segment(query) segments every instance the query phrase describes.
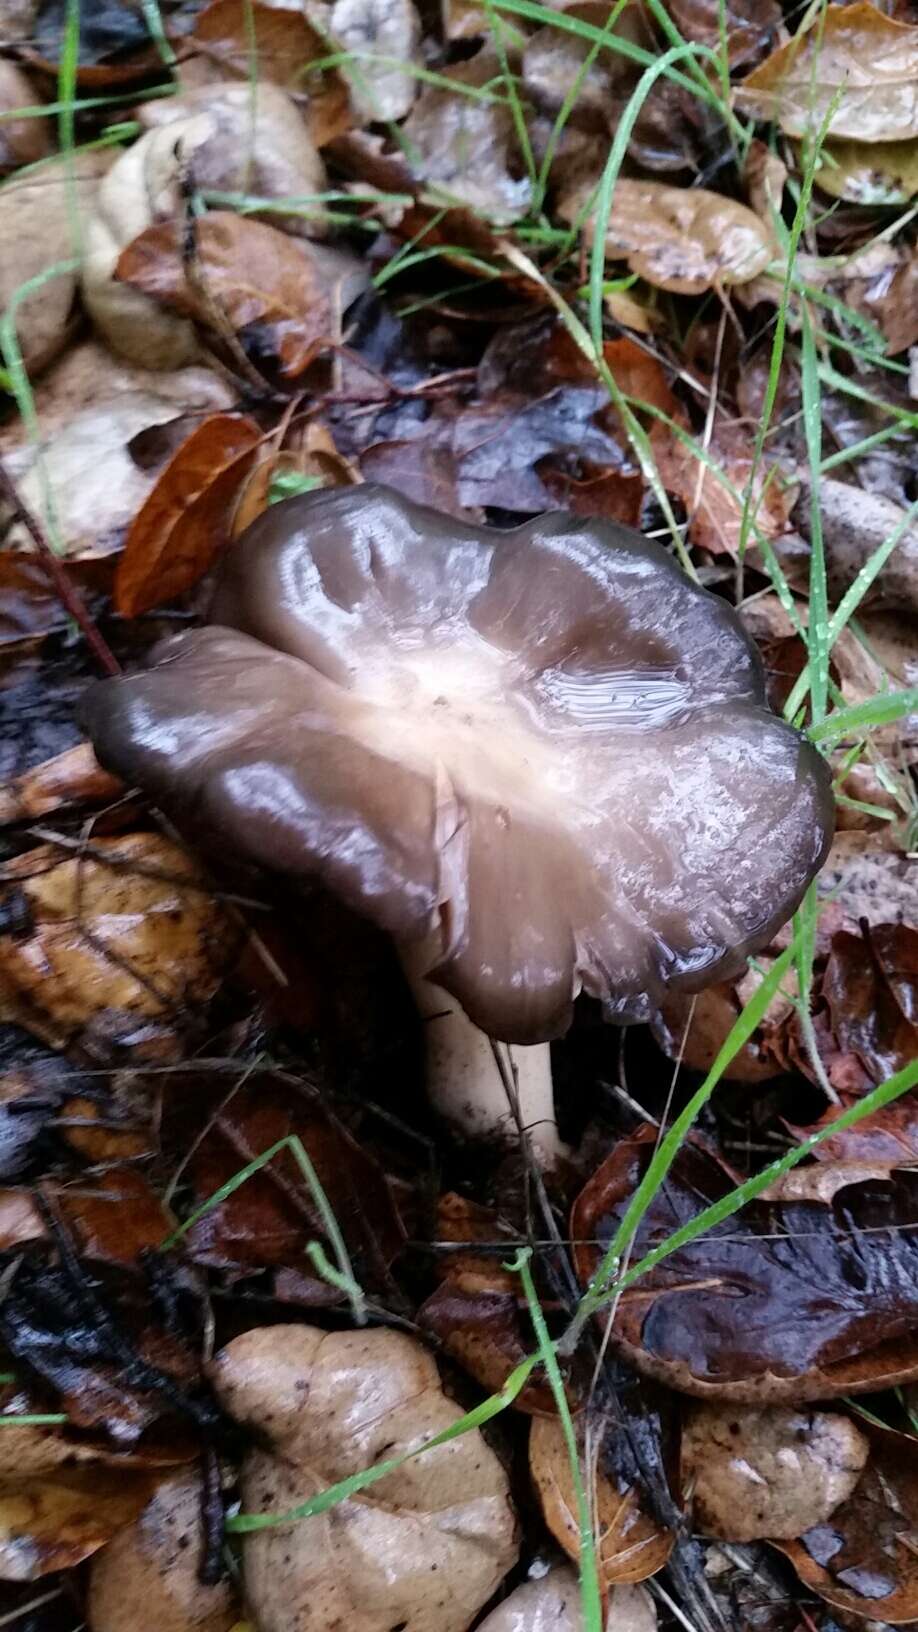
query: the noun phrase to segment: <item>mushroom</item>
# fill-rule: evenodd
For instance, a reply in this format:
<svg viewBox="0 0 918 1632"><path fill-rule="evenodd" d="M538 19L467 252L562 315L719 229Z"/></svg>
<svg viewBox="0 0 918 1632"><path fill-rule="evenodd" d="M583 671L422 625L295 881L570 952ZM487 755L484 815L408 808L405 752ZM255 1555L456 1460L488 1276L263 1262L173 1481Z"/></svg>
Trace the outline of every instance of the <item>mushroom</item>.
<svg viewBox="0 0 918 1632"><path fill-rule="evenodd" d="M355 1632L464 1632L517 1560L519 1535L506 1472L476 1427L401 1463L364 1493L359 1491L305 1522L294 1521L248 1532L242 1538L245 1599L260 1632L324 1632L333 1627ZM255 1432L261 1442L248 1451L239 1476L244 1511L282 1515L325 1488L389 1458L396 1460L423 1447L462 1417L462 1409L445 1396L434 1359L415 1338L390 1330L326 1332L304 1324L252 1329L230 1342L215 1358L211 1370L216 1392L228 1413Z"/></svg>
<svg viewBox="0 0 918 1632"><path fill-rule="evenodd" d="M544 1161L558 1154L546 1041L566 1031L580 990L599 1000L611 1022L645 1021L668 988L692 991L736 973L791 915L826 854L832 831L831 777L816 749L767 709L760 659L730 606L688 580L660 546L616 525L550 513L507 532L470 526L373 485L304 495L269 508L227 554L206 626L158 646L149 671L96 684L87 697L86 718L99 760L219 843L294 879L316 878L402 945L428 1028L434 1103L466 1133L509 1132L507 1097L487 1037L511 1043L522 1119Z"/></svg>

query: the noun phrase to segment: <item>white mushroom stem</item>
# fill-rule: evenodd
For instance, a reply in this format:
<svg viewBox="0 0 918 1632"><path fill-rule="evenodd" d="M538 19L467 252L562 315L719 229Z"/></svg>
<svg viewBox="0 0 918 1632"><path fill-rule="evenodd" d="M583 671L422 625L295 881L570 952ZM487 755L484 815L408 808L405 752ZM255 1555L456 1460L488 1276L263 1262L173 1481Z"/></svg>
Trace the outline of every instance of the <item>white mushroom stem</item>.
<svg viewBox="0 0 918 1632"><path fill-rule="evenodd" d="M422 972L430 964L423 946L402 946L402 961L426 1035L427 1092L436 1112L458 1133L469 1139L498 1140L509 1146L519 1143L519 1125L509 1094L516 1088L520 1121L527 1134L533 1156L542 1168L550 1168L568 1149L559 1138L555 1117L549 1043L526 1046L495 1043L467 1017L458 1002Z"/></svg>

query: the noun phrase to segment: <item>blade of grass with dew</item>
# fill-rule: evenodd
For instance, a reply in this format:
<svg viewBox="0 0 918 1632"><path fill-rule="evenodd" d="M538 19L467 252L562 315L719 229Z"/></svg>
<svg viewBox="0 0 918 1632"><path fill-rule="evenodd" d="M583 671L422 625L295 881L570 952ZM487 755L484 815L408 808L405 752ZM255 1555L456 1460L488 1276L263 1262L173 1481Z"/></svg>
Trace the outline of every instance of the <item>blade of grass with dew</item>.
<svg viewBox="0 0 918 1632"><path fill-rule="evenodd" d="M843 737L891 723L907 715L918 711L918 688L911 688L891 693L883 693L862 703L834 711L821 722L810 726L807 733L815 743L830 743Z"/></svg>
<svg viewBox="0 0 918 1632"><path fill-rule="evenodd" d="M82 259L82 229L77 192L74 156L75 152L75 120L74 113L80 42L80 0L66 0L63 34L57 80L57 91L60 110L58 117L59 146L64 168L64 177L71 250L77 258Z"/></svg>
<svg viewBox="0 0 918 1632"><path fill-rule="evenodd" d="M357 1326L366 1323L366 1300L363 1290L355 1278L349 1253L338 1223L321 1182L300 1138L289 1134L261 1153L233 1175L197 1208L160 1243L159 1251L167 1251L174 1247L196 1223L233 1194L252 1177L284 1151L289 1151L299 1167L309 1189L337 1259L337 1275L332 1284L347 1292ZM319 1255L310 1254L311 1261L319 1268L326 1257L319 1247Z"/></svg>
<svg viewBox="0 0 918 1632"><path fill-rule="evenodd" d="M230 1534L246 1534L305 1520L328 1510L396 1471L409 1461L484 1425L510 1406L522 1391L539 1359L538 1353L528 1357L516 1366L499 1392L489 1397L426 1442L399 1456L388 1458L356 1473L318 1493L302 1504L278 1514L238 1514L227 1519L226 1528Z"/></svg>
<svg viewBox="0 0 918 1632"><path fill-rule="evenodd" d="M603 1632L602 1598L591 1508L581 1474L578 1445L563 1379L535 1286L530 1265L532 1249L527 1246L519 1250L514 1260L503 1267L520 1276L538 1346L538 1352L550 1384L566 1448L576 1501L578 1534L578 1560L583 1632Z"/></svg>
<svg viewBox="0 0 918 1632"><path fill-rule="evenodd" d="M55 1413L30 1414L0 1414L0 1426L56 1426L66 1424L68 1420L67 1414Z"/></svg>
<svg viewBox="0 0 918 1632"><path fill-rule="evenodd" d="M820 468L822 452L821 400L815 339L808 306L805 300L802 305L801 374L804 432L810 475L810 542L809 615L807 627L808 660L806 670L808 676L811 716L817 724L825 717L827 701L830 646L828 620L828 602L820 500Z"/></svg>

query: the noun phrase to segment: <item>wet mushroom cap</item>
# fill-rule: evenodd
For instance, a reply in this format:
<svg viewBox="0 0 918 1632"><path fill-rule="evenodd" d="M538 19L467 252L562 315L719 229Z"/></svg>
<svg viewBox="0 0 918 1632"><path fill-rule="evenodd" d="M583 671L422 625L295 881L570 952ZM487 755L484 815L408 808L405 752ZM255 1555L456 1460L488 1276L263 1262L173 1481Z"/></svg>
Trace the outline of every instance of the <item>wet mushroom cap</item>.
<svg viewBox="0 0 918 1632"><path fill-rule="evenodd" d="M551 513L507 532L469 526L372 485L305 495L270 507L229 551L206 626L156 647L149 671L92 687L84 711L99 759L199 831L271 870L320 882L401 941L434 934L433 976L484 1031L529 1044L564 1032L580 988L601 1000L608 1019L642 1020L667 984L692 990L736 971L789 917L825 856L834 823L829 772L815 748L767 709L760 659L729 605L690 582L662 548L623 527Z"/></svg>

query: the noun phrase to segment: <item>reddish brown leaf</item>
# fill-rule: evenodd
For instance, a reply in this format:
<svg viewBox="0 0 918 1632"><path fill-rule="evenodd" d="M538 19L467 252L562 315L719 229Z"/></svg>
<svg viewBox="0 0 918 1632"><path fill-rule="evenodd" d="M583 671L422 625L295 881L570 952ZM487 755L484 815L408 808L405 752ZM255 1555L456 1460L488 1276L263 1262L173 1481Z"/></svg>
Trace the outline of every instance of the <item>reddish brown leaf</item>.
<svg viewBox="0 0 918 1632"><path fill-rule="evenodd" d="M233 500L255 456L262 435L251 418L220 413L205 420L180 446L132 523L118 567L115 584L115 605L121 614L129 617L166 603L187 592L212 567L222 546L229 540L229 517Z"/></svg>
<svg viewBox="0 0 918 1632"><path fill-rule="evenodd" d="M642 474L608 470L575 479L545 463L535 467L554 503L578 515L596 517L634 527L639 526L644 493L644 482Z"/></svg>
<svg viewBox="0 0 918 1632"><path fill-rule="evenodd" d="M715 554L736 555L739 548L745 495L752 472L753 439L748 426L734 422L719 426L707 450L715 469L703 461L665 426L656 427L653 439L658 468L665 487L682 501L688 514L692 541ZM765 466L756 477L752 513L759 531L772 540L786 530L796 491L786 486L776 466ZM729 486L717 474L722 471Z"/></svg>
<svg viewBox="0 0 918 1632"><path fill-rule="evenodd" d="M335 327L332 306L308 244L259 221L227 211L212 211L194 223L195 247L191 278L183 256L181 224L172 220L148 228L129 244L119 258L115 276L183 315L193 319L222 338L221 320L243 338L253 339L276 356L281 372L290 379L299 376L318 353L334 339Z"/></svg>
<svg viewBox="0 0 918 1632"><path fill-rule="evenodd" d="M885 1179L845 1185L828 1202L752 1203L665 1259L620 1298L611 1341L640 1370L691 1394L754 1403L796 1402L870 1390L918 1376L918 1243L912 1228L918 1192L917 1175L899 1170ZM621 1144L591 1178L573 1207L571 1231L579 1276L588 1283L647 1165L655 1139L649 1134ZM699 1143L684 1147L643 1220L632 1253L634 1261L734 1188L739 1178Z"/></svg>
<svg viewBox="0 0 918 1632"><path fill-rule="evenodd" d="M863 1427L873 1443L872 1458L851 1497L824 1523L805 1532L799 1539L777 1544L793 1564L804 1584L838 1609L859 1617L867 1617L871 1624L913 1624L918 1618L918 1439L865 1423Z"/></svg>
<svg viewBox="0 0 918 1632"><path fill-rule="evenodd" d="M532 1351L532 1333L525 1299L520 1295L519 1280L501 1268L501 1254L480 1250L485 1243L493 1248L502 1240L501 1224L496 1212L450 1192L440 1198L437 1211L437 1244L469 1242L469 1252L450 1252L437 1262L443 1283L423 1305L417 1317L420 1325L435 1334L445 1350L489 1392L499 1391L514 1368ZM539 1379L528 1384L514 1402L519 1409L535 1413L553 1413L555 1409L551 1387Z"/></svg>
<svg viewBox="0 0 918 1632"><path fill-rule="evenodd" d="M673 1547L673 1536L644 1512L633 1489L605 1469L604 1446L594 1447L595 1461L591 1467L586 1460L581 1439L581 1474L589 1494L594 1523L601 1586L606 1589L619 1584L637 1583L655 1574L666 1562ZM578 1562L580 1555L580 1537L575 1489L567 1447L560 1422L554 1418L535 1418L531 1426L529 1447L530 1469L547 1526L569 1557Z"/></svg>
<svg viewBox="0 0 918 1632"><path fill-rule="evenodd" d="M122 783L100 767L89 743L80 744L0 784L0 823L33 820L67 805L82 804L103 804L121 797L125 790Z"/></svg>

